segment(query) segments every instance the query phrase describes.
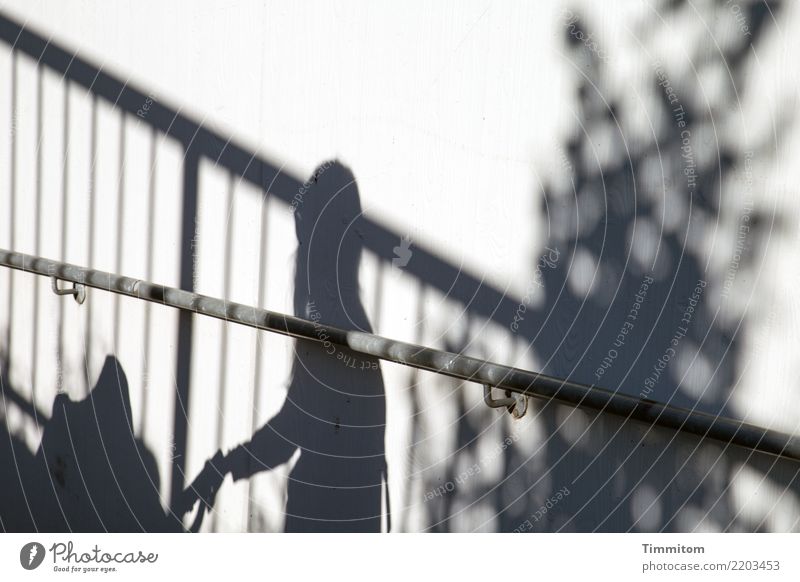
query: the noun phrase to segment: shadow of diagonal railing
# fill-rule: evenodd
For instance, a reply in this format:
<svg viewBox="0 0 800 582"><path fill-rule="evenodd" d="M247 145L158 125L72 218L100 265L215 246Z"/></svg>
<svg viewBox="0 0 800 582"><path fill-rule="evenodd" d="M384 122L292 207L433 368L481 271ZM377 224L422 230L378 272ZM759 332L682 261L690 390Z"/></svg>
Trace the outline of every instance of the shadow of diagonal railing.
<svg viewBox="0 0 800 582"><path fill-rule="evenodd" d="M145 124L179 142L187 154L184 163L188 175L196 173L198 159L206 158L288 205L302 185L303 181L231 137L226 137L210 129L161 100L151 104L144 119L136 115L143 103L152 101L151 92L126 82L16 22L0 12L0 38L14 49L23 52L43 65L140 120ZM403 270L466 306L475 315L490 319L505 327L511 324L520 300L486 283L483 278L445 260L423 244L415 242L413 258ZM383 260L390 260L403 235L373 217L363 216L359 225L364 236L364 246ZM536 327L520 321L520 334L524 336ZM184 185L188 191L197 185L190 182Z"/></svg>
<svg viewBox="0 0 800 582"><path fill-rule="evenodd" d="M301 179L287 171L279 164L258 153L233 137L224 135L207 127L164 99L152 99L153 92L124 80L25 24L0 11L0 40L7 44L13 55L22 54L34 60L40 69L46 68L70 84L85 88L94 101L95 111L97 100L105 101L123 115L123 125L126 116L151 129L152 133L175 140L183 151L180 254L180 289L195 292L196 276L192 245L198 210L198 172L201 160L206 159L236 178L255 186L266 196L270 196L288 205L304 184ZM521 300L486 283L483 278L445 260L423 244L415 241L413 257L404 268L405 273L461 304L471 315L484 318L508 329ZM173 424L174 454L172 459L171 500L175 499L183 489L187 441L192 361L193 321L190 312L180 311L178 326L175 401ZM373 216L361 215L358 227L363 237L364 248L370 251L382 262L391 262L402 235ZM516 324L516 335L532 344L541 326L536 314ZM93 114L92 140L96 137L96 114ZM146 116L137 115L145 103L148 107Z"/></svg>

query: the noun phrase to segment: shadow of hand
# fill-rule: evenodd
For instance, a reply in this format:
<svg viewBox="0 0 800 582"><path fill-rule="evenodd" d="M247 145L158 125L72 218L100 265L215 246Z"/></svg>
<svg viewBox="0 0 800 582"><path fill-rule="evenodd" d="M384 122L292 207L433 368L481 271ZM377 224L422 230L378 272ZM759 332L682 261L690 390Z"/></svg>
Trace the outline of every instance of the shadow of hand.
<svg viewBox="0 0 800 582"><path fill-rule="evenodd" d="M223 455L218 451L214 456L204 464L203 468L192 483L185 489L175 506L175 513L179 516L183 516L191 510L196 501L200 501L198 512L192 525L189 529L193 532L199 531L205 513L213 507L216 496L224 480L227 471L224 466L225 462Z"/></svg>

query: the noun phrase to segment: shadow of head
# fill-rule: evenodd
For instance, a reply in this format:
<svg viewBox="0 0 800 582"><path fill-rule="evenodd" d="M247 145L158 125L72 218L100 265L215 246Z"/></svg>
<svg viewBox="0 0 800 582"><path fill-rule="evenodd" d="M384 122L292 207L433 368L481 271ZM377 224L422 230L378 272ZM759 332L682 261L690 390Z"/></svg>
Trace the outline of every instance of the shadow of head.
<svg viewBox="0 0 800 582"><path fill-rule="evenodd" d="M313 273L315 281L334 280L348 288L355 285L363 241L363 235L359 224L362 211L359 192L352 170L334 159L319 165L301 189L302 194L294 208L295 225L298 244L298 265L303 267L306 275Z"/></svg>
<svg viewBox="0 0 800 582"><path fill-rule="evenodd" d="M298 192L293 207L298 245L295 278L295 313L300 316L321 321L329 325L370 332L371 327L359 295L359 269L363 244L362 211L359 191L352 171L340 162L333 160L320 164Z"/></svg>

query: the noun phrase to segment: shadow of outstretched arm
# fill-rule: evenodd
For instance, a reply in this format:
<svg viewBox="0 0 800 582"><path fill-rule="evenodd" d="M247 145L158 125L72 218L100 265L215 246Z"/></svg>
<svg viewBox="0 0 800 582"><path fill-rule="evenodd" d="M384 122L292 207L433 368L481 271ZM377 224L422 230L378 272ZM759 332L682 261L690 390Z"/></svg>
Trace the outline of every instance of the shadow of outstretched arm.
<svg viewBox="0 0 800 582"><path fill-rule="evenodd" d="M289 461L298 447L291 441L288 430L290 425L288 408L292 403L286 402L278 414L256 432L251 440L236 447L225 454L220 450L215 453L212 458L206 461L199 474L184 491L176 507L176 514L184 515L190 511L198 501L200 502L196 516L189 530L193 532L199 531L206 513L213 508L216 496L226 476L230 474L234 481L249 478L259 472L270 470Z"/></svg>

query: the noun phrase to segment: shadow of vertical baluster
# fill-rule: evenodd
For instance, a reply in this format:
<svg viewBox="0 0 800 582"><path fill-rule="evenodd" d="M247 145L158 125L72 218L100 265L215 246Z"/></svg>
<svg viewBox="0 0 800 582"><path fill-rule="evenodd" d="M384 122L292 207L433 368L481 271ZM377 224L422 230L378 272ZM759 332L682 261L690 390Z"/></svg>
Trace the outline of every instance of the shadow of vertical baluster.
<svg viewBox="0 0 800 582"><path fill-rule="evenodd" d="M267 243L268 232L267 228L269 195L268 188L265 187L262 193L262 202L260 222L260 235L258 261L257 269L258 273L258 307L263 309L266 304ZM263 370L262 366L261 349L260 341L263 336L262 332L256 332L256 342L255 361L251 415L251 424L248 433L254 435L258 425L258 413L261 407L260 388ZM247 531L252 533L255 529L254 506L252 495L252 478L247 483Z"/></svg>
<svg viewBox="0 0 800 582"><path fill-rule="evenodd" d="M12 49L11 56L11 114L12 128L10 150L10 169L9 173L10 187L10 202L8 231L10 248L15 249L15 238L16 186L16 159L17 137L17 81L18 59L17 51ZM9 270L8 275L9 292L8 297L8 312L7 335L5 348L8 358L4 372L6 376L10 377L10 369L12 365L11 348L14 310L13 305L13 287L15 276L14 270Z"/></svg>
<svg viewBox="0 0 800 582"><path fill-rule="evenodd" d="M174 450L172 462L170 505L173 513L176 509L175 505L184 489L188 423L193 335L193 314L185 310L179 310L176 368L176 390L174 406L173 425ZM180 245L180 289L194 291L194 281L195 273L193 257L193 243L195 224L197 213L197 195L199 156L199 150L190 142L186 147L184 156L182 226Z"/></svg>
<svg viewBox="0 0 800 582"><path fill-rule="evenodd" d="M403 511L398 520L399 524L395 531L402 532L410 530L409 515L415 505L411 499L413 485L412 478L415 474L416 445L421 439L422 434L421 419L422 412L417 387L419 382L420 372L418 368L411 368L409 373L408 392L411 405L411 413L410 417L411 427L404 477L407 481L404 485L404 501L402 505ZM413 341L419 345L423 345L425 328L425 299L426 285L421 280L418 284L417 298L416 329Z"/></svg>
<svg viewBox="0 0 800 582"><path fill-rule="evenodd" d="M382 305L383 283L385 275L385 268L384 263L378 261L376 265L376 269L374 285L374 291L371 322L372 322L374 333L380 334L381 312Z"/></svg>
<svg viewBox="0 0 800 582"><path fill-rule="evenodd" d="M68 214L69 194L68 180L69 176L69 141L70 137L69 128L70 111L69 106L70 84L69 79L63 79L64 90L63 101L63 121L62 183L61 224L60 253L60 261L66 262L67 235L68 229L67 218ZM64 326L64 302L59 300L58 305L57 356L57 363L56 388L58 393L63 392L63 364L64 352L63 348Z"/></svg>
<svg viewBox="0 0 800 582"><path fill-rule="evenodd" d="M117 212L116 234L117 240L115 262L115 270L118 274L123 272L122 265L123 250L125 237L124 236L125 212L125 175L126 137L126 114L124 110L120 110L120 131L119 135ZM114 351L119 350L120 332L120 319L121 297L115 294L114 299Z"/></svg>
<svg viewBox="0 0 800 582"><path fill-rule="evenodd" d="M373 301L371 317L369 318L373 326L373 333L380 333L380 328L383 286L384 268L383 263L378 262L376 266ZM391 532L391 513L389 489L388 476L388 464L384 477L383 490L385 502L381 506L381 510L386 518L386 533ZM383 523L380 527L383 528Z"/></svg>
<svg viewBox="0 0 800 582"><path fill-rule="evenodd" d="M155 195L157 148L157 132L155 128L151 128L150 168L148 190L147 249L146 275L147 280L153 281L154 259L154 247ZM147 423L147 413L149 382L150 332L152 307L150 302L145 302L145 309L143 325L144 330L143 363L143 374L139 433L143 439L146 435Z"/></svg>
<svg viewBox="0 0 800 582"><path fill-rule="evenodd" d="M93 269L95 265L94 249L95 245L95 204L96 182L97 140L98 112L98 96L93 92L92 101L90 135L90 165L88 194L89 198L88 247L88 266ZM91 356L91 351L93 338L92 323L93 302L90 300L85 302L86 308L86 315L84 355L84 366L85 396L88 396L91 390L91 385L89 375L89 360Z"/></svg>
<svg viewBox="0 0 800 582"><path fill-rule="evenodd" d="M229 171L227 189L227 215L225 227L225 245L223 261L223 300L227 303L230 299L233 232L234 232L233 223L235 216L234 175ZM218 450L223 450L224 442L225 396L227 392L227 378L226 369L228 353L229 337L228 324L226 320L222 325L220 344L220 365L218 381L217 447ZM217 532L219 511L213 511L212 515L211 530Z"/></svg>
<svg viewBox="0 0 800 582"><path fill-rule="evenodd" d="M34 230L34 255L40 255L41 245L42 187L42 156L43 134L43 67L37 67L36 135L35 188L35 202L36 214ZM32 401L36 403L38 368L38 343L40 314L39 313L40 306L39 289L40 277L34 277L33 284L33 311L32 334L32 358L31 379Z"/></svg>

